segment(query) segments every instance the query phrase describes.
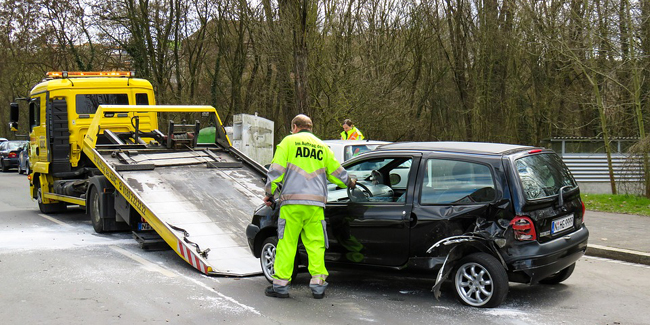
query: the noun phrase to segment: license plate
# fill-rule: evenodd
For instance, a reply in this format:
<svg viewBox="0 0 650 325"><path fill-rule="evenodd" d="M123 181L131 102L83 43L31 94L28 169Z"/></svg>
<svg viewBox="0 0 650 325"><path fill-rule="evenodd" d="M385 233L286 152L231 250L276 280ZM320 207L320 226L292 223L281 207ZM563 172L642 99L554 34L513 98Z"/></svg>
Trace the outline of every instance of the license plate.
<svg viewBox="0 0 650 325"><path fill-rule="evenodd" d="M571 214L569 215L552 221L551 230L551 234L555 234L562 231L570 228L573 227L574 220L574 216L575 215Z"/></svg>
<svg viewBox="0 0 650 325"><path fill-rule="evenodd" d="M151 226L147 223L139 223L138 228L138 229L142 231L145 230L152 230Z"/></svg>

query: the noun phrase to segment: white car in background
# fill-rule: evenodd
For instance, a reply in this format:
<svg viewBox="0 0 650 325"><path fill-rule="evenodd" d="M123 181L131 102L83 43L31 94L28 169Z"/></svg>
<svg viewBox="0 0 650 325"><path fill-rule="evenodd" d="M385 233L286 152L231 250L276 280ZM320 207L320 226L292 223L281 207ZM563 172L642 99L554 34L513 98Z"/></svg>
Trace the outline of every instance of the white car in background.
<svg viewBox="0 0 650 325"><path fill-rule="evenodd" d="M382 145L390 143L386 141L362 140L324 140L323 142L329 146L334 153L336 159L341 163L350 159L362 153L366 152L371 151Z"/></svg>

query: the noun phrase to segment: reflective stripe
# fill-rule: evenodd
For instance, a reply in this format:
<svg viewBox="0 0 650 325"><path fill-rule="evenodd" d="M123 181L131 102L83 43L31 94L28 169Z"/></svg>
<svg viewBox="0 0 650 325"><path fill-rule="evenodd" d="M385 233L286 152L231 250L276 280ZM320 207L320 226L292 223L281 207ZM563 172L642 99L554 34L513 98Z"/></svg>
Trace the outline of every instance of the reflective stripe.
<svg viewBox="0 0 650 325"><path fill-rule="evenodd" d="M274 279L273 281L273 285L283 286L287 286L290 282L289 280L279 279Z"/></svg>
<svg viewBox="0 0 650 325"><path fill-rule="evenodd" d="M296 200L320 201L325 202L326 202L327 198L327 196L318 195L312 194L284 194L280 196L281 201Z"/></svg>
<svg viewBox="0 0 650 325"><path fill-rule="evenodd" d="M324 284L327 277L327 275L324 275L320 274L318 275L313 275L310 281L310 286L311 284L318 285L322 285Z"/></svg>
<svg viewBox="0 0 650 325"><path fill-rule="evenodd" d="M272 163L269 168L270 169L272 169L276 171L279 171L280 173L281 174L286 172L286 168L282 166L281 165L276 163Z"/></svg>
<svg viewBox="0 0 650 325"><path fill-rule="evenodd" d="M310 180L321 175L326 173L327 172L326 168L321 168L314 171L310 173L308 173L305 171L300 167L291 163L287 163L287 169L293 171L297 172L297 173L305 178L305 179Z"/></svg>

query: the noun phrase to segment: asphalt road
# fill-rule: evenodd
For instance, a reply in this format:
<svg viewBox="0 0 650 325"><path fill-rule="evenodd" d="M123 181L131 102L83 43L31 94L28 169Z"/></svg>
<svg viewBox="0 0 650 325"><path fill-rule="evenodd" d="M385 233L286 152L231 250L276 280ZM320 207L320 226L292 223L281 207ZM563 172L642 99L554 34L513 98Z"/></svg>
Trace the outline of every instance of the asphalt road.
<svg viewBox="0 0 650 325"><path fill-rule="evenodd" d="M645 314L650 298L650 267L641 265L590 257L579 260L574 275L562 284L554 286L511 284L508 297L500 308L480 309L461 306L451 295L451 288L447 287L439 302L432 295L433 275L389 272L340 270L331 272L327 296L322 300L313 300L308 287L309 275L300 273L293 286L290 299L265 298L263 291L268 284L262 276L243 278L209 277L201 274L187 264L171 250L143 251L127 233L95 234L88 218L80 209L74 208L63 214L43 215L28 195L28 183L25 176L11 173L0 173L0 324L322 324L617 324L649 324L650 318Z"/></svg>

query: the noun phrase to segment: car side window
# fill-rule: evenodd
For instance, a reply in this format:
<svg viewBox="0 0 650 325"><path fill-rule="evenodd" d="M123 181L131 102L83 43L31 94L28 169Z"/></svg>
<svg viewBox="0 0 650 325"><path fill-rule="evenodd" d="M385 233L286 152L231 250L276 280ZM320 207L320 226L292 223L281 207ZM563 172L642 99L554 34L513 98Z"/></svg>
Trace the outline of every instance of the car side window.
<svg viewBox="0 0 650 325"><path fill-rule="evenodd" d="M350 191L338 188L335 184L328 184L328 202L345 202L349 201L358 202L400 202L404 203L408 186L408 181L413 159L412 157L383 157L371 159L361 161L347 167L346 169L351 177L356 177L358 185L356 189Z"/></svg>
<svg viewBox="0 0 650 325"><path fill-rule="evenodd" d="M493 201L496 196L494 181L490 168L485 165L471 162L443 159L428 159L426 162L426 169L420 193L420 202L423 204L460 204L485 203Z"/></svg>

